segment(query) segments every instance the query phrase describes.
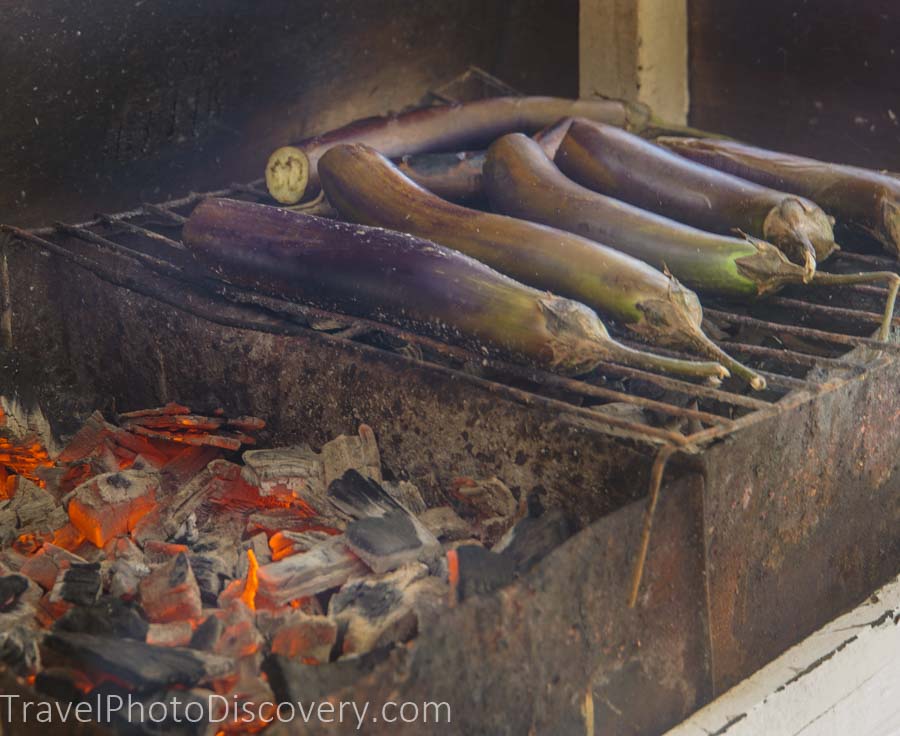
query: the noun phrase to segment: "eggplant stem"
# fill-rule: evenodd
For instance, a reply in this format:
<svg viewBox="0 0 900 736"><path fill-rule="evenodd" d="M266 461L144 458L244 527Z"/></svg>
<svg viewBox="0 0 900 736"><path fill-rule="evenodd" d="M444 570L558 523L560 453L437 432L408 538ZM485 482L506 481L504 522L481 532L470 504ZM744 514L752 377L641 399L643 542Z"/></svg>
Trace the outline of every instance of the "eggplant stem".
<svg viewBox="0 0 900 736"><path fill-rule="evenodd" d="M694 344L700 352L712 358L726 367L736 376L744 380L755 390L762 390L766 388L766 381L762 376L747 366L739 362L719 347L704 335L694 335Z"/></svg>
<svg viewBox="0 0 900 736"><path fill-rule="evenodd" d="M858 284L881 282L886 282L888 286L888 293L883 316L877 339L883 342L887 342L889 336L897 294L900 289L900 275L889 271L881 272L867 272L856 274L838 274L817 272L811 281L812 285L835 285Z"/></svg>
<svg viewBox="0 0 900 736"><path fill-rule="evenodd" d="M718 361L714 362L706 361L693 361L673 358L631 348L611 340L607 346L611 360L625 364L633 367L664 372L687 377L707 378L717 385L730 375L729 369Z"/></svg>

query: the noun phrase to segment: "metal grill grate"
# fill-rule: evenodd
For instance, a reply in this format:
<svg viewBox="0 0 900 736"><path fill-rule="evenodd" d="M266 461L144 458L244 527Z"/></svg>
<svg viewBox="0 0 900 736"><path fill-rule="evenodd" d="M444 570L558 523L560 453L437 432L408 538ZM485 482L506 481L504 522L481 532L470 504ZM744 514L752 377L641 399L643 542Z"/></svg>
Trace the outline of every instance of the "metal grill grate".
<svg viewBox="0 0 900 736"><path fill-rule="evenodd" d="M528 404L541 404L617 432L625 432L656 444L668 444L691 452L748 424L803 403L897 357L900 345L880 342L869 336L881 318L879 310L888 290L871 286L796 288L748 307L703 299L706 324L720 346L759 369L770 385L763 393L748 394L743 384L729 382L718 388L611 363L603 363L591 374L578 380L494 360L386 325L323 311L209 282L205 294L236 305L265 319L245 325L259 329L312 330L336 340L350 340L367 345L368 349L400 351L424 370L451 371L462 379L488 384L493 391ZM135 288L132 278L127 284L109 257L131 263L175 283L187 301L197 279L186 280L187 253L179 239L181 226L194 205L206 197L231 197L272 203L261 180L158 204L152 204L74 225L61 223L28 231L10 226L0 226L9 234L77 264L114 283ZM840 252L827 265L845 271L860 263L883 270L898 270L895 262L876 256ZM610 403L627 404L645 410L646 422L625 418L610 410ZM677 351L660 350L667 354L684 356Z"/></svg>

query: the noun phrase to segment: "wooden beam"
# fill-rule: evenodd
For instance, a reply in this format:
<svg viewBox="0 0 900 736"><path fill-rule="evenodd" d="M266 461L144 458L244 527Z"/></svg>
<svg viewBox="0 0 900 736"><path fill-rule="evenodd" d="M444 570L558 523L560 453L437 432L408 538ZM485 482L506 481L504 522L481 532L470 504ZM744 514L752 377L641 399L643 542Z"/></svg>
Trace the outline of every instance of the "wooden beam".
<svg viewBox="0 0 900 736"><path fill-rule="evenodd" d="M606 96L638 101L649 105L659 117L673 123L686 123L689 104L688 81L687 0L581 0L579 32L580 97Z"/></svg>

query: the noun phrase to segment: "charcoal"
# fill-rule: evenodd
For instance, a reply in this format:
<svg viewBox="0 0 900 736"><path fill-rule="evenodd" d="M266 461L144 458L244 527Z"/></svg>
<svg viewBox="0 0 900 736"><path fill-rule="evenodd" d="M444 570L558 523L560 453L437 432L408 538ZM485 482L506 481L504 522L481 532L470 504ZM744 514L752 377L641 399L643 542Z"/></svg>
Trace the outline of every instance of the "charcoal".
<svg viewBox="0 0 900 736"><path fill-rule="evenodd" d="M41 660L38 644L38 635L34 627L26 625L17 625L8 628L4 626L0 627L0 664L4 665L20 676L27 676L33 673L39 668Z"/></svg>
<svg viewBox="0 0 900 736"><path fill-rule="evenodd" d="M327 540L333 536L325 532L316 530L300 532L289 531L285 530L275 533L269 541L273 559L278 560L290 555L308 551L315 546Z"/></svg>
<svg viewBox="0 0 900 736"><path fill-rule="evenodd" d="M433 560L441 554L440 543L420 522L404 510L392 510L381 516L373 516L356 520L348 525L345 535L347 547L368 565L375 573L384 573L411 562Z"/></svg>
<svg viewBox="0 0 900 736"><path fill-rule="evenodd" d="M241 604L228 607L222 614L223 631L213 650L216 654L235 658L245 663L250 655L259 652L264 642L261 634L255 625L255 614L246 606Z"/></svg>
<svg viewBox="0 0 900 736"><path fill-rule="evenodd" d="M149 621L155 623L163 623L188 618L199 618L201 611L201 600L199 587L186 554L180 553L169 562L157 568L141 581L139 588L142 605Z"/></svg>
<svg viewBox="0 0 900 736"><path fill-rule="evenodd" d="M330 528L337 532L343 531L346 526L347 520L329 505L327 512L324 517L310 517L308 511L300 507L278 508L254 512L247 517L246 533L251 535L263 531L270 535L283 531L301 533L314 529Z"/></svg>
<svg viewBox="0 0 900 736"><path fill-rule="evenodd" d="M214 473L209 466L194 475L192 479L178 488L175 492L168 496L164 507L161 511L161 519L160 523L163 537L172 537L177 535L187 520L203 502L213 490Z"/></svg>
<svg viewBox="0 0 900 736"><path fill-rule="evenodd" d="M218 458L221 454L219 449L211 447L191 447L184 450L160 468L161 487L165 496L169 496L186 485L205 470L209 464Z"/></svg>
<svg viewBox="0 0 900 736"><path fill-rule="evenodd" d="M510 557L494 553L476 545L467 545L458 547L447 555L453 560L450 564L450 578L457 602L473 596L489 594L505 586L514 580L516 573L515 563Z"/></svg>
<svg viewBox="0 0 900 736"><path fill-rule="evenodd" d="M214 615L210 615L206 619L194 632L188 646L195 649L210 651L216 646L224 630L224 625L220 618Z"/></svg>
<svg viewBox="0 0 900 736"><path fill-rule="evenodd" d="M341 435L323 446L321 454L324 466L325 485L329 488L333 481L342 477L347 471L352 469L377 482L382 480L380 456L374 433L368 425L362 424L359 428L357 437Z"/></svg>
<svg viewBox="0 0 900 736"><path fill-rule="evenodd" d="M91 605L76 606L68 611L56 621L53 628L57 631L114 636L144 641L148 630L148 623L143 617L137 604L132 601L125 601L109 594Z"/></svg>
<svg viewBox="0 0 900 736"><path fill-rule="evenodd" d="M269 547L267 535L264 533L259 533L241 543L244 553L239 558L239 563L236 571L238 577L242 577L246 574L247 560L246 551L252 550L259 565L262 565L271 562L271 552Z"/></svg>
<svg viewBox="0 0 900 736"><path fill-rule="evenodd" d="M20 536L26 534L49 533L66 524L68 520L64 509L57 501L52 494L22 476L14 476L12 479L14 495L9 499L0 501L0 546L9 545Z"/></svg>
<svg viewBox="0 0 900 736"><path fill-rule="evenodd" d="M130 709L126 706L111 713L110 724L117 734L128 736L207 736L220 731L216 725L228 720L225 706L219 698L211 698L213 692L199 688L187 691L175 690L155 693L133 700L135 706ZM106 702L105 696L119 695L128 704L127 694L120 691L99 688L89 696L95 699L97 694L101 695L101 702ZM167 705L164 719L159 705L151 712L151 704L161 702Z"/></svg>
<svg viewBox="0 0 900 736"><path fill-rule="evenodd" d="M328 662L337 638L338 624L334 619L324 616L314 616L295 610L286 617L272 638L271 653L302 660L307 663L319 664Z"/></svg>
<svg viewBox="0 0 900 736"><path fill-rule="evenodd" d="M109 593L114 596L132 596L136 594L141 580L150 574L150 567L141 561L134 561L130 559L118 559L111 565L110 574Z"/></svg>
<svg viewBox="0 0 900 736"><path fill-rule="evenodd" d="M348 550L341 537L335 537L318 545L307 552L291 556L260 567L258 571L259 588L258 596L275 605L283 605L294 599L309 596L334 587L340 586L351 577L364 574L367 569L358 558Z"/></svg>
<svg viewBox="0 0 900 736"><path fill-rule="evenodd" d="M474 538L474 531L470 524L464 520L449 506L444 506L429 509L418 516L421 523L441 542L446 542L470 539Z"/></svg>
<svg viewBox="0 0 900 736"><path fill-rule="evenodd" d="M341 512L351 519L358 519L373 516L380 516L390 511L403 509L375 480L361 475L356 469L350 469L339 478L331 482L328 488L328 497L331 503Z"/></svg>
<svg viewBox="0 0 900 736"><path fill-rule="evenodd" d="M524 513L509 488L500 479L475 480L466 478L457 480L455 484L455 494L470 510L476 521L476 525L481 541L490 547L503 536Z"/></svg>
<svg viewBox="0 0 900 736"><path fill-rule="evenodd" d="M317 702L344 689L356 685L359 679L369 674L392 655L393 647L387 646L356 657L345 657L326 664L316 665L305 664L297 660L279 655L271 655L264 660L263 669L267 676L269 684L279 702Z"/></svg>
<svg viewBox="0 0 900 736"><path fill-rule="evenodd" d="M20 571L24 575L33 580L47 590L52 589L60 571L67 568L72 564L86 564L87 560L51 543L45 543L41 549L24 563Z"/></svg>
<svg viewBox="0 0 900 736"><path fill-rule="evenodd" d="M242 456L244 464L241 473L246 482L258 488L261 496L280 495L289 496L293 495L300 498L318 512L324 511L328 507L325 498L326 485L322 458L306 445L270 449L245 451Z"/></svg>
<svg viewBox="0 0 900 736"><path fill-rule="evenodd" d="M73 563L59 574L50 594L50 602L57 603L63 601L79 606L90 606L96 602L101 592L101 576L99 563Z"/></svg>
<svg viewBox="0 0 900 736"><path fill-rule="evenodd" d="M188 646L193 636L193 629L190 621L186 620L180 620L166 623L150 623L147 632L146 643L155 645L172 647L177 646Z"/></svg>
<svg viewBox="0 0 900 736"><path fill-rule="evenodd" d="M82 461L97 452L105 438L112 435L116 427L106 422L99 411L94 411L83 425L73 436L59 454L57 460L61 463L73 463Z"/></svg>
<svg viewBox="0 0 900 736"><path fill-rule="evenodd" d="M89 691L92 683L84 674L76 669L61 667L47 667L38 672L35 679L34 686L37 691L63 702L74 703L81 702L85 693Z"/></svg>
<svg viewBox="0 0 900 736"><path fill-rule="evenodd" d="M418 488L411 482L404 480L398 481L382 481L382 488L396 501L408 511L415 515L419 515L426 511L428 507L423 498Z"/></svg>
<svg viewBox="0 0 900 736"><path fill-rule="evenodd" d="M420 564L412 564L387 574L350 582L330 599L329 613L341 626L341 649L344 654L361 654L393 642L403 642L412 638L419 629L420 619L432 622L446 605L448 589L444 582L428 575L428 567Z"/></svg>
<svg viewBox="0 0 900 736"><path fill-rule="evenodd" d="M11 611L18 603L21 595L27 590L29 586L27 577L17 574L13 574L0 577L0 613L5 613Z"/></svg>
<svg viewBox="0 0 900 736"><path fill-rule="evenodd" d="M228 554L219 554L219 550L215 549L208 550L201 553L189 555L189 560L199 588L202 602L208 605L215 605L226 582L234 578L238 558L236 551L232 547Z"/></svg>
<svg viewBox="0 0 900 736"><path fill-rule="evenodd" d="M498 552L512 561L518 573L525 573L548 554L574 534L576 530L575 524L565 513L558 509L552 509L535 518L527 517L514 526L494 548L494 552Z"/></svg>
<svg viewBox="0 0 900 736"><path fill-rule="evenodd" d="M110 675L138 692L149 692L171 686L191 687L231 674L235 663L230 659L180 647L161 647L129 639L64 632L50 632L43 639L41 650L46 660L57 659L76 665L93 675Z"/></svg>
<svg viewBox="0 0 900 736"><path fill-rule="evenodd" d="M155 474L142 471L127 471L99 475L80 485L76 489L68 507L69 515L73 523L95 547L102 548L111 538L131 531L140 519L155 508L155 498L160 478Z"/></svg>

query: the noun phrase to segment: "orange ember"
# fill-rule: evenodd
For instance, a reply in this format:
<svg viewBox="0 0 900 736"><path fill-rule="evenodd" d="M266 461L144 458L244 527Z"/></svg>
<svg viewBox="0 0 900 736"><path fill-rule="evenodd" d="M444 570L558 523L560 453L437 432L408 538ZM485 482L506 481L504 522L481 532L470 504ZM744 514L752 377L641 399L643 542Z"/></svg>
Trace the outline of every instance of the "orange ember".
<svg viewBox="0 0 900 736"><path fill-rule="evenodd" d="M245 586L240 598L247 606L251 610L256 610L255 600L258 587L258 571L259 565L252 549L248 549L247 552L249 566L247 572Z"/></svg>

